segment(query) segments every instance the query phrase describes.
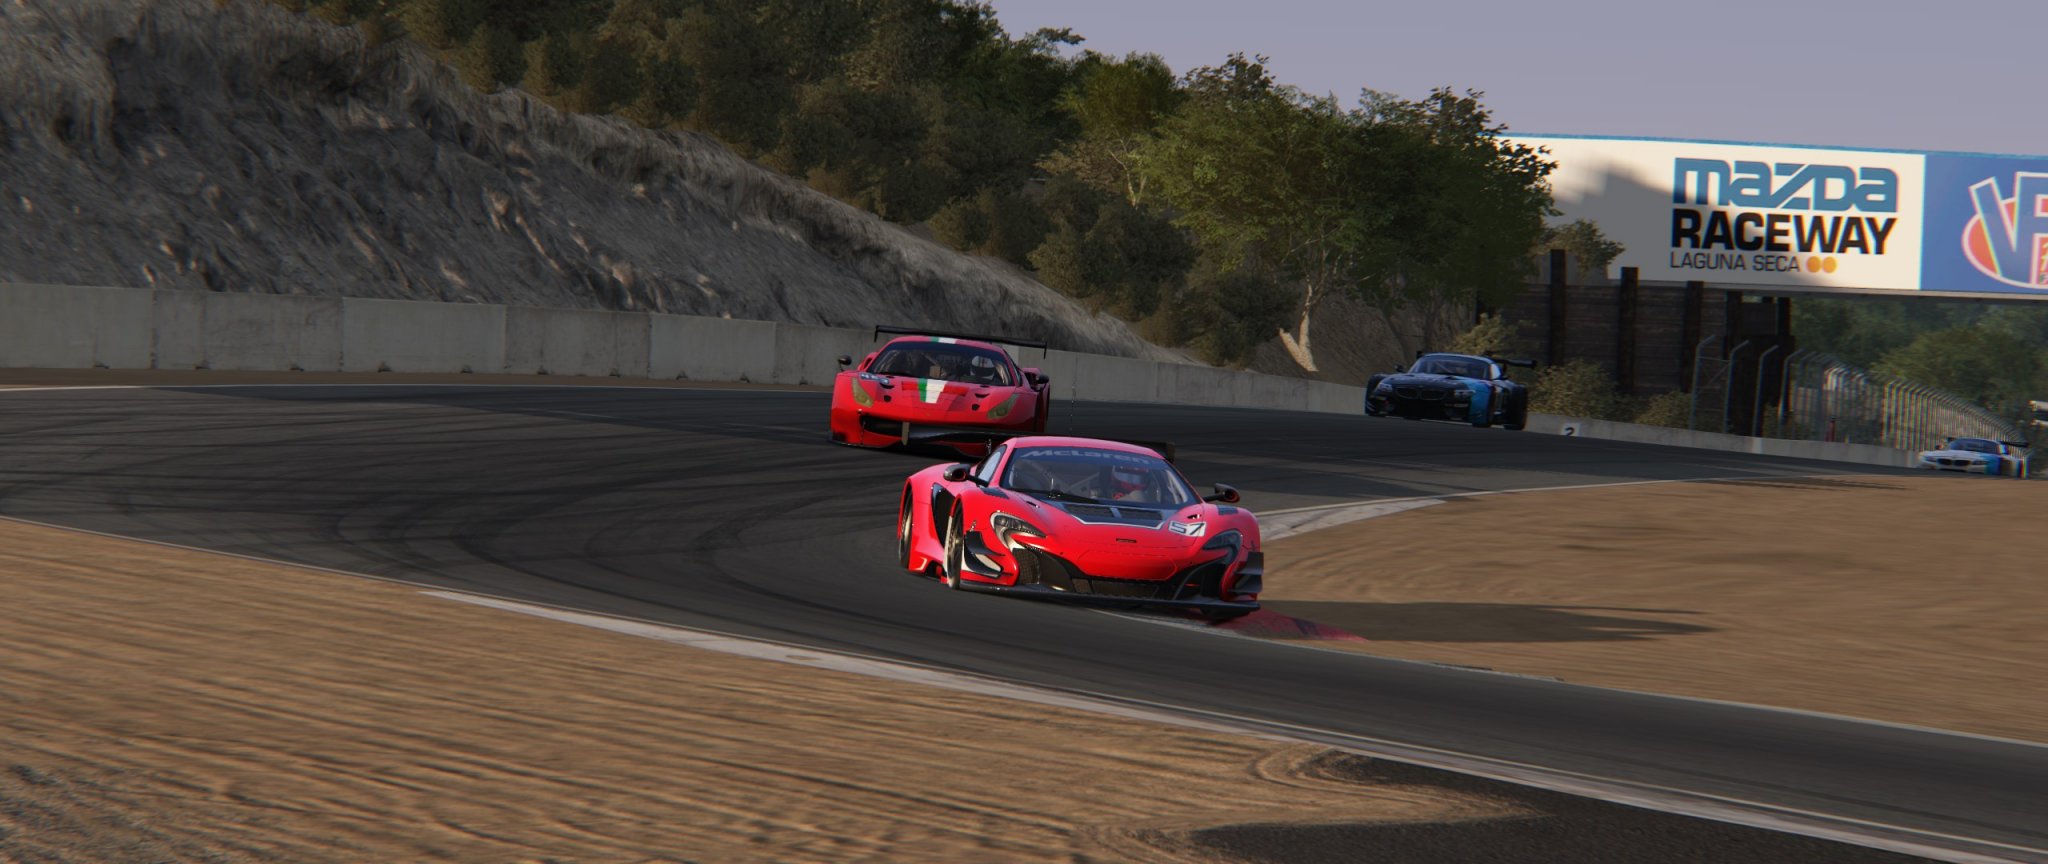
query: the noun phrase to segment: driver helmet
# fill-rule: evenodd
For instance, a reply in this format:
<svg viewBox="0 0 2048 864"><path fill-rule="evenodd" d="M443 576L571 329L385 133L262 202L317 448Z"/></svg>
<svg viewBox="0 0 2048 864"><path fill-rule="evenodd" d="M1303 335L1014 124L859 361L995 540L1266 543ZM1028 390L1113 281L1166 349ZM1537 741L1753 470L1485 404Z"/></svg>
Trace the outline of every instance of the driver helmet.
<svg viewBox="0 0 2048 864"><path fill-rule="evenodd" d="M1111 488L1115 496L1120 498L1145 489L1149 484L1149 477L1144 469L1133 466L1116 465L1111 470Z"/></svg>
<svg viewBox="0 0 2048 864"><path fill-rule="evenodd" d="M979 354L972 356L969 364L968 373L970 380L984 382L995 382L998 377L998 370L996 364L992 358Z"/></svg>

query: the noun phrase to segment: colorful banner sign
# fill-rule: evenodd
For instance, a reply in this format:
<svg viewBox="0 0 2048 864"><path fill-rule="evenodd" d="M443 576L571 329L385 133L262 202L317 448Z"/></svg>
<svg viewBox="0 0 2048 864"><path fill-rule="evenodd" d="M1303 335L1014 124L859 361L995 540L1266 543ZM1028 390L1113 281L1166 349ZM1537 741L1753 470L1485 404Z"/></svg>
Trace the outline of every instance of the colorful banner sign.
<svg viewBox="0 0 2048 864"><path fill-rule="evenodd" d="M1635 266L1643 280L1819 290L2037 295L2048 300L2048 157L2033 158L1636 139L1517 136L1515 141L1545 147L1559 166L1551 179L1562 222L1586 217L1626 249L1613 266Z"/></svg>

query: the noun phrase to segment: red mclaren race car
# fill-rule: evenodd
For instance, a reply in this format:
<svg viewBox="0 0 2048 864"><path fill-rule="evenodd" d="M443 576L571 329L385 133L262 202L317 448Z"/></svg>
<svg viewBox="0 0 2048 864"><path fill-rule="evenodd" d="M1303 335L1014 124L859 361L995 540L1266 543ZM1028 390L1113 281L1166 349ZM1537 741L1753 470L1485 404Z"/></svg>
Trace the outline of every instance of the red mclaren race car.
<svg viewBox="0 0 2048 864"><path fill-rule="evenodd" d="M894 327L876 327L876 333L910 334L892 340L855 365L850 355L838 358L843 369L834 382L830 421L832 441L855 446L875 447L941 444L976 456L986 453L992 437L1044 433L1049 415L1049 379L1036 368L1020 367L997 342L1044 350L1043 342L934 333Z"/></svg>
<svg viewBox="0 0 2048 864"><path fill-rule="evenodd" d="M1221 621L1256 611L1264 573L1258 522L1251 512L1236 506L1238 493L1220 484L1215 495L1201 496L1157 450L1133 444L1086 438L1034 436L1004 440L976 464L935 465L910 477L901 495L897 530L899 563L912 573L935 574L951 588L1182 609Z"/></svg>

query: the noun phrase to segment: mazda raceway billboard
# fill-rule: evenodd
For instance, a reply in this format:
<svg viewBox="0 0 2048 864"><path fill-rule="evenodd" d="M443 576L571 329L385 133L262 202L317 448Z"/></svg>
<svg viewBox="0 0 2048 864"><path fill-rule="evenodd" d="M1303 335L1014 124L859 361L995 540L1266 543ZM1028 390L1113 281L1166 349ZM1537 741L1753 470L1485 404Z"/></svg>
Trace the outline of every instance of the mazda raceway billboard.
<svg viewBox="0 0 2048 864"><path fill-rule="evenodd" d="M1793 146L1567 136L1511 136L1514 141L1546 148L1558 167L1550 177L1562 220L1589 219L1626 250L1613 264L1637 267L1643 282L1701 281L1727 287L1754 286L1808 291L1893 292L2048 300L2048 157L1810 148Z"/></svg>

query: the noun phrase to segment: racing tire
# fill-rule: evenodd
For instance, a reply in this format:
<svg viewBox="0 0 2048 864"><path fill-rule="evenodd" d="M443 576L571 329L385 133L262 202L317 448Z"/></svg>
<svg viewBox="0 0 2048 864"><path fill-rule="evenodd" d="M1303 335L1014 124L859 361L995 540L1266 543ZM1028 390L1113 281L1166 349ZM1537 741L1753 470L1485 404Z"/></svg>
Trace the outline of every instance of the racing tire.
<svg viewBox="0 0 2048 864"><path fill-rule="evenodd" d="M964 515L956 504L948 523L946 534L944 560L941 569L941 581L949 589L962 590L961 579L961 572L964 567L965 550L964 533L961 523Z"/></svg>
<svg viewBox="0 0 2048 864"><path fill-rule="evenodd" d="M1510 397L1509 416L1502 424L1502 428L1512 431L1520 431L1526 428L1528 415L1527 390L1523 390Z"/></svg>
<svg viewBox="0 0 2048 864"><path fill-rule="evenodd" d="M913 502L907 490L902 500L897 537L899 566L907 572L911 570L910 565L912 550L912 538L914 529Z"/></svg>

